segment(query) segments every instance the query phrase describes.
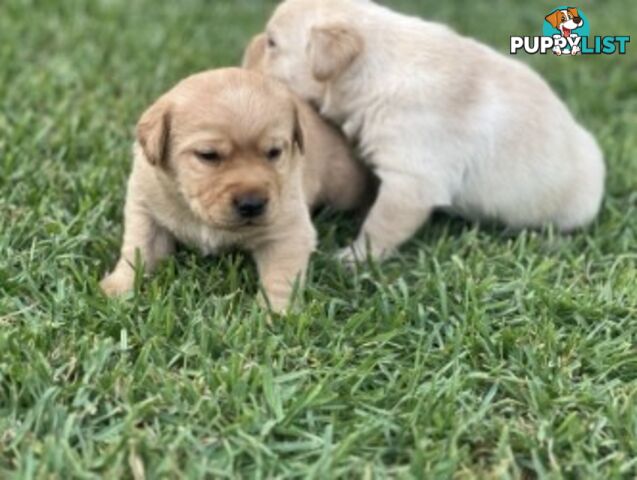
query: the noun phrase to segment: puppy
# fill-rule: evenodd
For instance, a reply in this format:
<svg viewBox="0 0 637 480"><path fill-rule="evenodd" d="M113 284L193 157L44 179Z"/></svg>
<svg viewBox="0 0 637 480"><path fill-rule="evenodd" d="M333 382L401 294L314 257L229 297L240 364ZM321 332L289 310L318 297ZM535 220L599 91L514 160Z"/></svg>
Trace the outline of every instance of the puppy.
<svg viewBox="0 0 637 480"><path fill-rule="evenodd" d="M368 254L379 259L389 254L414 234L436 208L448 208L473 219L494 219L514 228L554 226L565 232L590 224L599 211L604 189L605 167L602 154L594 138L574 120L573 116L541 77L525 65L438 24L399 14L368 0L287 0L278 7L267 26L267 51L261 68L290 86L299 96L320 106L323 115L341 125L348 138L358 143L367 163L373 167L381 182L379 194L357 240L342 256L349 262Z"/></svg>
<svg viewBox="0 0 637 480"><path fill-rule="evenodd" d="M290 92L293 97L305 135L306 157L305 189L308 195L308 204L312 206L327 204L341 210L362 210L371 205L377 186L372 172L361 163L353 158L347 140L339 129L326 122L309 104ZM246 49L241 67L267 75L264 64L267 46L267 38L265 34L259 34L253 38Z"/></svg>
<svg viewBox="0 0 637 480"><path fill-rule="evenodd" d="M568 9L558 10L545 17L546 21L550 23L554 28L560 31L560 35L553 35L557 38L563 37L566 38L579 36L572 31L583 27L584 20L580 17L577 8L566 8ZM573 46L571 50L563 50L559 47L554 48L554 53L559 56L563 53L573 55L581 54L581 47L577 46Z"/></svg>
<svg viewBox="0 0 637 480"><path fill-rule="evenodd" d="M303 278L311 254L316 245L316 234L310 219L310 208L319 202L332 201L340 208L356 208L360 197L351 192L364 192L364 176L358 176L363 170L355 165L346 152L336 150L335 157L322 157L315 152L305 157L303 123L294 98L286 87L274 80L246 70L232 68L201 73L185 79L162 97L144 113L137 126L133 170L129 180L125 211L125 229L121 257L114 271L102 281L101 286L105 293L112 296L131 291L134 283L134 266L138 257L146 271L152 271L162 259L171 254L176 240L199 247L207 255L229 246L243 247L253 253L266 295L273 310L280 311L287 307L296 281ZM331 184L333 174L344 176L337 181L353 186L350 192L336 192ZM318 144L308 138L308 146L315 150ZM325 160L325 165L312 164L318 159ZM308 131L314 133L314 125L309 124Z"/></svg>

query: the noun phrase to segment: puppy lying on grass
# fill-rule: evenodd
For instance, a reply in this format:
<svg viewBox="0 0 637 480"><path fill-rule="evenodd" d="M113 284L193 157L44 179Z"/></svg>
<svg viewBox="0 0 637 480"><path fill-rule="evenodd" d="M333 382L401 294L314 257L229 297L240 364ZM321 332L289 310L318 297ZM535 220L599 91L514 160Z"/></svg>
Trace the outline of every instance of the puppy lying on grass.
<svg viewBox="0 0 637 480"><path fill-rule="evenodd" d="M456 33L445 26L400 14L368 0L287 0L279 6L267 25L267 50L260 67L292 88L299 96L317 104L325 116L341 125L346 135L358 144L366 162L373 167L381 182L378 197L356 242L342 256L349 262L367 254L381 259L410 238L437 207L450 209L472 219L497 220L512 228L553 226L565 232L588 225L598 215L604 191L605 167L602 152L592 135L577 123L565 105L539 75L521 62Z"/></svg>
<svg viewBox="0 0 637 480"><path fill-rule="evenodd" d="M246 70L231 68L196 74L184 80L163 96L145 112L137 126L133 171L129 180L125 211L125 229L121 257L114 271L102 281L101 288L109 296L126 293L134 287L135 264L138 257L146 271L151 272L162 259L171 254L176 240L199 247L206 254L214 253L225 247L236 246L249 250L255 258L263 287L273 311L286 309L296 280L302 280L316 242L316 234L310 218L310 209L324 202L340 209L354 209L362 205L366 196L368 176L365 170L351 158L345 142L306 106L300 106L286 87L276 81Z"/></svg>

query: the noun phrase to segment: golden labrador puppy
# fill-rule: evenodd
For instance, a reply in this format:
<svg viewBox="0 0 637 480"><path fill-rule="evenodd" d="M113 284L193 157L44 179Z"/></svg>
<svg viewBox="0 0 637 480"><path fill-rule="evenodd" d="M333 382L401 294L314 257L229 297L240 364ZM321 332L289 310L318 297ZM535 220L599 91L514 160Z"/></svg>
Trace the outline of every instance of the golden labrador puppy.
<svg viewBox="0 0 637 480"><path fill-rule="evenodd" d="M146 271L151 272L162 259L171 254L176 240L199 247L206 254L214 253L225 247L238 246L251 251L255 259L263 286L272 308L279 312L287 307L296 280L302 280L317 240L310 217L310 208L320 203L329 203L338 208L351 209L358 207L365 198L367 173L337 141L322 145L327 134L310 121L302 114L289 90L281 84L260 74L236 68L230 68L197 74L185 79L154 103L143 115L137 126L133 170L129 180L125 212L125 229L121 257L114 271L101 282L105 294L112 296L131 291L134 283L134 266L138 257ZM324 146L329 156L316 151Z"/></svg>

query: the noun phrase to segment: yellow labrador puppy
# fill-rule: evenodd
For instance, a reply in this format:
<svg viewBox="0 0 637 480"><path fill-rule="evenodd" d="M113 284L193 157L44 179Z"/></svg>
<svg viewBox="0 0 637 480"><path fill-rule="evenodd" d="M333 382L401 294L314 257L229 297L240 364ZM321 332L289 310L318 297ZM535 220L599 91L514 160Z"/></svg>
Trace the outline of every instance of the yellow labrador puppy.
<svg viewBox="0 0 637 480"><path fill-rule="evenodd" d="M311 105L290 91L293 97L305 135L307 173L304 178L306 189L310 193L309 204L313 206L320 204L328 204L340 210L360 209L369 207L377 190L377 182L372 172L359 161L354 160L346 138L340 130L322 118ZM267 47L267 39L265 34L259 34L253 38L246 49L241 67L264 74L268 74L264 64Z"/></svg>
<svg viewBox="0 0 637 480"><path fill-rule="evenodd" d="M160 260L171 254L176 240L199 247L206 254L214 253L225 247L238 246L251 251L256 261L262 284L273 309L279 311L287 307L296 280L302 279L316 242L316 234L310 218L310 208L320 203L328 203L345 210L359 207L365 197L367 176L364 169L351 159L346 148L341 148L311 123L305 125L294 98L285 86L260 74L235 68L199 73L185 79L154 103L143 115L137 126L133 170L129 180L125 211L125 229L121 257L114 271L101 282L105 294L116 295L131 291L134 283L134 266L138 257L147 271L152 271ZM330 155L319 153L324 146Z"/></svg>
<svg viewBox="0 0 637 480"><path fill-rule="evenodd" d="M368 0L286 0L280 5L267 25L267 52L261 63L263 70L287 84L303 98L318 104L323 115L340 124L348 137L359 144L366 162L374 167L381 182L380 190L359 237L343 256L348 262L368 253L377 258L389 254L416 232L436 207L450 209L473 219L494 219L514 228L552 225L565 232L587 225L597 216L604 192L605 166L602 153L594 137L579 124L544 80L526 65L438 24L401 14Z"/></svg>

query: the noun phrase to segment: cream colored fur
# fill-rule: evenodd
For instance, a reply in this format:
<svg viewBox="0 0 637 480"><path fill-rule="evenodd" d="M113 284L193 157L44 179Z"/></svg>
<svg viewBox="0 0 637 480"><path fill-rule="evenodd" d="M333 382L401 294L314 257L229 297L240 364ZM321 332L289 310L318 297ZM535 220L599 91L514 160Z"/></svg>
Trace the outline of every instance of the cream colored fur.
<svg viewBox="0 0 637 480"><path fill-rule="evenodd" d="M236 246L249 250L254 256L265 292L272 308L279 312L287 307L295 282L302 279L316 242L316 234L310 219L310 208L320 203L330 203L338 208L351 209L359 207L365 198L367 174L351 157L342 139L325 129L321 120L312 116L284 86L259 74L239 69L223 69L194 75L180 83L148 109L139 122L134 150L133 170L129 180L125 211L125 230L121 256L114 271L103 280L101 286L108 295L118 295L130 291L134 283L134 267L138 257L147 272L151 272L161 260L173 252L175 240L199 247L206 254L216 253L228 246ZM248 221L237 214L234 202L239 197L248 193L268 199L267 210L262 216ZM352 189L334 188L340 182L351 184ZM274 160L267 157L277 148L281 154ZM212 153L220 158L210 161L201 157Z"/></svg>
<svg viewBox="0 0 637 480"><path fill-rule="evenodd" d="M306 149L305 153L307 158L304 179L309 205L329 205L342 210L364 209L369 206L376 192L376 182L368 168L353 158L348 142L340 130L327 122L306 102L291 92L298 110L303 128L306 132L305 139ZM246 49L242 64L243 68L253 70L265 75L264 62L266 51L266 35L260 34L253 38Z"/></svg>
<svg viewBox="0 0 637 480"><path fill-rule="evenodd" d="M323 115L340 124L348 137L359 145L367 163L373 167L381 182L380 192L357 240L343 255L348 262L367 253L375 257L386 256L411 237L437 207L453 210L471 219L495 220L514 228L553 226L565 232L588 225L598 214L604 191L605 167L601 150L592 135L578 124L564 104L540 76L524 64L438 24L404 15L367 0L287 0L280 5L267 25L268 47L260 68L289 85L298 95L318 105Z"/></svg>

